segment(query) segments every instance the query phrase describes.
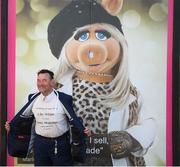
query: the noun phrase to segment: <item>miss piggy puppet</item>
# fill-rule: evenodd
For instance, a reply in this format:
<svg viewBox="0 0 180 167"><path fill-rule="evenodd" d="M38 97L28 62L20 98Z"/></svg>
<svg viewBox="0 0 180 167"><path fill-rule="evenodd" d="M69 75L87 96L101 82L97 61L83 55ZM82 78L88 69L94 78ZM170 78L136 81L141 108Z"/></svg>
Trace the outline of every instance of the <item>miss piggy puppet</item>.
<svg viewBox="0 0 180 167"><path fill-rule="evenodd" d="M127 45L119 18L115 16L120 10L122 6L122 0L103 0L101 5L94 0L73 0L53 18L48 27L48 41L53 55L59 60L55 70L56 79L62 86L59 90L72 95L74 109L76 113L82 120L84 125L91 129L92 135L87 141L87 147L86 151L87 157L84 165L91 165L121 166L133 165L140 166L145 165L143 157L147 152L154 140L155 136L155 121L153 117L148 115L148 113L144 110L140 94L130 81L128 71L128 62Z"/></svg>

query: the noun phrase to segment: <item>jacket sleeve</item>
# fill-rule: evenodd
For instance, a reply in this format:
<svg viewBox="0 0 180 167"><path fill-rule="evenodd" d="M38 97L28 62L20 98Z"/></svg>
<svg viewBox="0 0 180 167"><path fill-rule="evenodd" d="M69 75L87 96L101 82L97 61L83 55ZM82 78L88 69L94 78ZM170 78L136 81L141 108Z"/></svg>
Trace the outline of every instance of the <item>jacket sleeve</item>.
<svg viewBox="0 0 180 167"><path fill-rule="evenodd" d="M28 98L29 99L28 101L15 116L11 121L10 124L11 128L9 133L8 134L8 138L7 142L8 146L8 154L14 157L20 157L24 158L27 156L28 152L29 144L31 136L31 128L34 118L33 114L31 113L32 103L35 98L30 98L31 94Z"/></svg>
<svg viewBox="0 0 180 167"><path fill-rule="evenodd" d="M137 124L125 130L127 132L134 138L139 142L142 148L142 149L136 152L131 152L136 156L143 156L151 146L153 143L156 135L156 131L157 125L156 127L156 122L152 115L151 115L147 112L146 111L141 99L140 95L138 99L139 109L139 118Z"/></svg>

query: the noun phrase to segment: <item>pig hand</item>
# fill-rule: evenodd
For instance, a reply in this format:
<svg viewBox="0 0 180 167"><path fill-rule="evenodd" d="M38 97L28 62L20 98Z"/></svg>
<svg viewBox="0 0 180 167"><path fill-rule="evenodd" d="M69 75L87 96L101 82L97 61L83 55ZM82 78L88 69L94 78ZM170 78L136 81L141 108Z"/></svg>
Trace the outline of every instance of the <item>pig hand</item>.
<svg viewBox="0 0 180 167"><path fill-rule="evenodd" d="M124 131L113 131L109 133L108 136L110 148L111 153L114 159L118 159L129 156L131 152L134 152L140 149L141 149L141 147L140 145L131 135Z"/></svg>

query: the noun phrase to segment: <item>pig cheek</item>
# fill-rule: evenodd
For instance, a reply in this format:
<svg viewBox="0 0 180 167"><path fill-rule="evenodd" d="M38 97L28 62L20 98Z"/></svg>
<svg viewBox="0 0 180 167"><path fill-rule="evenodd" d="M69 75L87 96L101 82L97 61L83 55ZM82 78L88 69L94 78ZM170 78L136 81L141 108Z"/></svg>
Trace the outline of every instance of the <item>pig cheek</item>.
<svg viewBox="0 0 180 167"><path fill-rule="evenodd" d="M78 46L79 44L75 41L71 41L68 45L67 43L66 49L65 47L66 53L67 58L70 63L70 64L74 66L75 65L79 62L77 55L78 50Z"/></svg>
<svg viewBox="0 0 180 167"><path fill-rule="evenodd" d="M106 45L108 53L107 61L110 62L107 64L111 63L109 64L113 66L118 63L120 59L120 46L118 42L115 40L113 39L109 41L106 43Z"/></svg>

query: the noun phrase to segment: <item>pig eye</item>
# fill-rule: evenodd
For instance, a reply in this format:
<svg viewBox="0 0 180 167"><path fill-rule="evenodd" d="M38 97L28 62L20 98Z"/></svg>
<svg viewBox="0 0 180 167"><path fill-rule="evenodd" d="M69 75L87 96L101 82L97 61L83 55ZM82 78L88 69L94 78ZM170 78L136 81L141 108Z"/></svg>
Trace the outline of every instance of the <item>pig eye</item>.
<svg viewBox="0 0 180 167"><path fill-rule="evenodd" d="M78 40L82 42L88 40L89 36L89 33L83 33L79 38Z"/></svg>
<svg viewBox="0 0 180 167"><path fill-rule="evenodd" d="M104 30L98 30L100 31L96 31L95 35L97 39L103 41L111 37L111 34L108 32Z"/></svg>
<svg viewBox="0 0 180 167"><path fill-rule="evenodd" d="M82 42L88 40L89 38L89 32L87 31L82 31L84 32L80 32L75 35L74 39Z"/></svg>

